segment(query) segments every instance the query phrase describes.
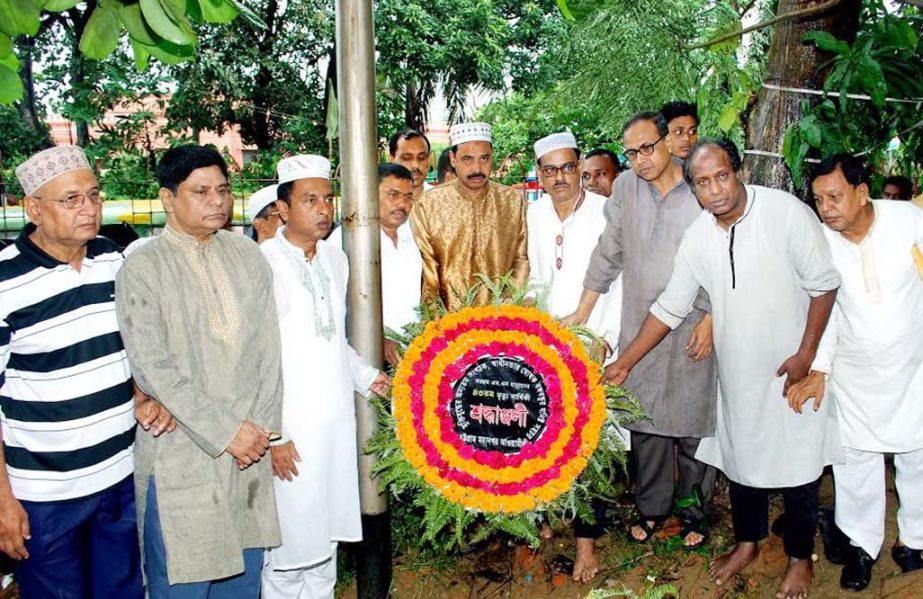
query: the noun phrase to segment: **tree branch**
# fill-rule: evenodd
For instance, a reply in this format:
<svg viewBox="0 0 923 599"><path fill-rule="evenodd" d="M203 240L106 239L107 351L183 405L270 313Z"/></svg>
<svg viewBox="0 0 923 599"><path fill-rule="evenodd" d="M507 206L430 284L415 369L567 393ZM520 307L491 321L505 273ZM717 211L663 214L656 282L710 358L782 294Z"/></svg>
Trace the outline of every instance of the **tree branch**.
<svg viewBox="0 0 923 599"><path fill-rule="evenodd" d="M686 50L692 50L706 48L735 38L754 31L775 25L784 21L801 18L824 12L840 4L842 0L829 0L819 5L795 11L774 17L738 31L725 34L711 40L701 43L686 47ZM916 4L923 5L923 0L898 0L898 1Z"/></svg>

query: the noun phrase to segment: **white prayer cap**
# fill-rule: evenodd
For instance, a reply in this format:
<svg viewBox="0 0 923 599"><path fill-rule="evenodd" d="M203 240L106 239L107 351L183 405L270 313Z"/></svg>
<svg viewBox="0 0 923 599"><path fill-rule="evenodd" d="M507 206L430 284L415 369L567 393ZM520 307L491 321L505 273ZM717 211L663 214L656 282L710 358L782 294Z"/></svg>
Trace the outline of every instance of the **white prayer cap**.
<svg viewBox="0 0 923 599"><path fill-rule="evenodd" d="M546 154L553 151L561 149L578 149L576 140L573 134L569 132L561 132L559 133L554 133L538 140L534 145L536 159L539 160Z"/></svg>
<svg viewBox="0 0 923 599"><path fill-rule="evenodd" d="M247 207L247 213L252 221L264 208L277 200L277 191L278 185L273 184L262 188L250 196Z"/></svg>
<svg viewBox="0 0 923 599"><path fill-rule="evenodd" d="M330 180L330 175L331 165L328 159L318 155L297 155L281 159L277 167L278 185L300 179L319 178Z"/></svg>
<svg viewBox="0 0 923 599"><path fill-rule="evenodd" d="M464 123L453 125L450 129L449 133L451 146L456 146L466 142L479 141L484 141L492 143L492 136L491 127L488 123L478 122L472 123Z"/></svg>
<svg viewBox="0 0 923 599"><path fill-rule="evenodd" d="M89 162L82 148L71 145L61 145L44 150L32 156L16 168L16 176L26 195L31 195L42 186L57 177L71 171L84 169L91 170Z"/></svg>

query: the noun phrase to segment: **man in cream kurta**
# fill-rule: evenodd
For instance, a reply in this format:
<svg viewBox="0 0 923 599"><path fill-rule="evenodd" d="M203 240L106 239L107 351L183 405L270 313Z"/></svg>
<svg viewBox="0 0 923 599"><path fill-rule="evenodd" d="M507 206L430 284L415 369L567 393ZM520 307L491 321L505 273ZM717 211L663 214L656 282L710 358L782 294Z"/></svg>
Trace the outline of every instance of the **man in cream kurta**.
<svg viewBox="0 0 923 599"><path fill-rule="evenodd" d="M243 236L222 230L230 214L232 200L225 162L214 149L182 145L163 154L157 173L168 221L163 233L132 253L119 273L115 286L117 316L135 381L143 391L166 406L179 425L173 433L158 436L138 435L135 447L135 480L147 589L152 598L187 596L192 592L215 597L258 597L262 549L280 543L270 460L259 460L269 447L270 432L280 428L282 392L278 325L273 297L265 291L271 286L271 274L255 243Z"/></svg>
<svg viewBox="0 0 923 599"><path fill-rule="evenodd" d="M784 192L757 186L745 186L736 178L741 162L736 147L728 140L701 142L694 146L685 165L685 174L705 210L688 228L678 249L670 282L651 308L639 332L605 373L610 382L620 383L637 361L690 313L700 286L709 294L713 311L714 341L721 395L718 405L716 436L701 441L696 457L722 470L730 480L730 494L736 544L734 550L711 563L710 578L721 586L754 559L758 552L758 542L768 534L768 490L780 489L786 505L785 549L790 561L777 596L788 599L806 597L813 577L812 552L817 520L818 481L825 466L843 460L834 410L829 405L809 414L796 414L785 405L784 394L790 385L806 375L828 319L840 281L815 216L798 199Z"/></svg>
<svg viewBox="0 0 923 599"><path fill-rule="evenodd" d="M480 281L477 275L483 275L495 282L510 272L514 284L525 287L529 272L527 249L525 202L521 194L512 188L490 181L493 160L491 130L487 123L466 123L453 126L450 132L452 147L450 157L458 179L425 192L412 211L411 221L415 237L423 259L422 301L431 305L440 301L450 310L463 307L465 294ZM474 302L482 306L491 299L488 289L480 287Z"/></svg>
<svg viewBox="0 0 923 599"><path fill-rule="evenodd" d="M333 215L333 194L329 179L330 164L323 156L303 155L283 159L278 166L279 196L289 204L289 221L275 237L259 246L273 271L272 291L276 299L281 337L284 392L282 415L282 438L271 448L277 502L282 532L282 545L267 551L262 577L262 596L268 599L333 597L336 575L336 547L338 541L353 542L362 539L359 498L354 392L385 391L387 378L365 362L346 341L345 328L348 268L345 254L337 244L322 240L329 234Z"/></svg>
<svg viewBox="0 0 923 599"><path fill-rule="evenodd" d="M809 377L788 395L798 411L809 396L823 402L824 373L829 374L828 390L835 400L846 461L833 467L836 490L836 524L853 542L841 576L842 587L861 591L870 582L872 561L878 556L885 535L885 453L893 453L900 506L897 515L899 538L891 554L905 572L923 567L923 403L923 279L912 254L923 245L923 212L908 203L868 199L868 173L859 159L839 153L821 162L811 187L825 225L824 232L833 260L843 279L832 316Z"/></svg>

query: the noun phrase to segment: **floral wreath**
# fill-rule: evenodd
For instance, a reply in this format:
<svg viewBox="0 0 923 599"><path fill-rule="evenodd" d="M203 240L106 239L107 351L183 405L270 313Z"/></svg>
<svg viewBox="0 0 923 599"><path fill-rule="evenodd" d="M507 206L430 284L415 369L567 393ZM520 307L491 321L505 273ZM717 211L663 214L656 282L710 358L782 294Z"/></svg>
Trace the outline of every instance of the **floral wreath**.
<svg viewBox="0 0 923 599"><path fill-rule="evenodd" d="M601 384L601 367L587 348L601 340L587 329L565 327L542 310L526 305L525 294L504 278L498 283L482 280L495 298L490 306L467 307L448 314L442 308L433 314L421 306L422 322L406 327L404 337L390 331L389 337L406 348L392 381L392 405L380 404L380 430L366 450L379 456L375 471L399 508L422 510L423 540L439 551L476 542L501 530L537 545L539 524L550 518L593 520L592 499L617 494L617 472L625 466L625 451L615 427L645 417L635 398L620 388ZM465 384L485 381L476 377L479 369L504 367L521 378L509 381L510 389L532 392L529 400L496 403L471 399L490 387L462 394ZM512 440L466 434L467 429L501 423L522 434ZM476 293L470 291L466 303L472 303ZM541 401L538 409L531 409L537 396Z"/></svg>

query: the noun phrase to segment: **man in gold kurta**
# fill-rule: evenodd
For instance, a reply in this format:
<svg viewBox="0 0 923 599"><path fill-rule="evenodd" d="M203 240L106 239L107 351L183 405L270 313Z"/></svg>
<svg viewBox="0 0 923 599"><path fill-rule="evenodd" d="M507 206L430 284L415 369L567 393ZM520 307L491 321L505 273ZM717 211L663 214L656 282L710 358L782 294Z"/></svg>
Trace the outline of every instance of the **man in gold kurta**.
<svg viewBox="0 0 923 599"><path fill-rule="evenodd" d="M526 204L521 194L512 188L490 181L492 165L491 127L485 123L467 123L453 126L450 132L451 144L450 158L458 179L425 192L410 214L415 237L423 259L422 299L425 304L440 300L450 311L462 307L468 290L479 282L477 275L481 273L495 282L511 271L515 283L523 287L528 280L529 268L527 253ZM479 287L475 304L484 305L491 299L487 288Z"/></svg>

